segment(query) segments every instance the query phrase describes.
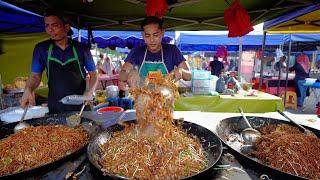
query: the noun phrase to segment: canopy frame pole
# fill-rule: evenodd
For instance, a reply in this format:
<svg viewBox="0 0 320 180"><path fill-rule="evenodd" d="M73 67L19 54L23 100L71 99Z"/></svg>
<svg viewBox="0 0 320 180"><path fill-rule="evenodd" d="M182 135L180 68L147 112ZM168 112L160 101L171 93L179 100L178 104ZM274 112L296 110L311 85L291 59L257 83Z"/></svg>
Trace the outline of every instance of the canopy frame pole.
<svg viewBox="0 0 320 180"><path fill-rule="evenodd" d="M292 40L291 35L290 33L289 37L290 37L289 41L289 45L288 56L286 63L287 63L286 72L286 84L285 88L284 101L284 108L286 104L286 101L287 89L288 83L288 79L289 65L291 53Z"/></svg>
<svg viewBox="0 0 320 180"><path fill-rule="evenodd" d="M82 29L78 28L78 42L81 42L81 30Z"/></svg>
<svg viewBox="0 0 320 180"><path fill-rule="evenodd" d="M81 33L80 20L80 16L77 17L78 25L78 42L81 42Z"/></svg>
<svg viewBox="0 0 320 180"><path fill-rule="evenodd" d="M241 75L242 61L242 56L243 52L242 48L243 42L243 38L241 37L239 37L239 54L238 69L238 81L241 82Z"/></svg>
<svg viewBox="0 0 320 180"><path fill-rule="evenodd" d="M259 91L261 91L263 80L263 69L264 63L263 61L265 48L266 40L266 33L268 32L264 31L263 35L262 50L262 57L260 61L261 61L260 72L259 89L258 87Z"/></svg>
<svg viewBox="0 0 320 180"><path fill-rule="evenodd" d="M280 75L281 77L281 71L280 70L278 75L279 75L278 79L277 92L277 96L280 96L280 91L281 79ZM283 44L281 44L280 46L279 44L279 48L283 53Z"/></svg>
<svg viewBox="0 0 320 180"><path fill-rule="evenodd" d="M170 9L176 7L187 5L193 4L195 3L197 3L202 0L188 0L190 1L182 2L178 2L171 5L170 4L168 8ZM146 6L146 3L143 2L138 0L124 0L126 1L133 4Z"/></svg>
<svg viewBox="0 0 320 180"><path fill-rule="evenodd" d="M278 76L278 80L277 91L277 96L279 96L279 93L281 81L281 69L282 71L281 66L282 66L281 63L280 61L280 64ZM281 59L282 57L281 56L279 62Z"/></svg>
<svg viewBox="0 0 320 180"><path fill-rule="evenodd" d="M266 9L265 11L264 9L264 13L263 11L259 16L252 20L253 24L254 23L257 21L263 16L271 11L271 9ZM273 8L277 7L278 6L286 0L281 0L279 1L274 5L273 4Z"/></svg>

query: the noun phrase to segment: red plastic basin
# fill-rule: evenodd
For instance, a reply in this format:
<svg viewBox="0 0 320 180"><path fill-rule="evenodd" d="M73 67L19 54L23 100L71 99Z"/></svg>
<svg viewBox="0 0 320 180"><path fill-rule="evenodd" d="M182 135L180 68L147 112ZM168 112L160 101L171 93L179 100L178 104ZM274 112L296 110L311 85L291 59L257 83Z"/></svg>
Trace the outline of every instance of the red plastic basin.
<svg viewBox="0 0 320 180"><path fill-rule="evenodd" d="M114 106L108 106L110 107L105 107L98 109L98 112L120 112L124 111L124 109L120 107Z"/></svg>

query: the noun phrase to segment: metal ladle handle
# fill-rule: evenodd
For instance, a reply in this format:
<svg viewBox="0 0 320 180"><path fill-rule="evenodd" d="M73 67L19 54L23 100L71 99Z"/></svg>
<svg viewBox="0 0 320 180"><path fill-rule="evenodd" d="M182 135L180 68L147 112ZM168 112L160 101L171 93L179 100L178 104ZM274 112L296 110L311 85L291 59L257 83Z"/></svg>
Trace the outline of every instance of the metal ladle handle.
<svg viewBox="0 0 320 180"><path fill-rule="evenodd" d="M21 117L20 122L21 123L24 119L26 115L28 109L28 105L24 110L24 111Z"/></svg>
<svg viewBox="0 0 320 180"><path fill-rule="evenodd" d="M84 109L86 105L86 102L84 102L80 111L79 116L81 116Z"/></svg>
<svg viewBox="0 0 320 180"><path fill-rule="evenodd" d="M279 110L276 111L280 114L295 125L305 132L306 131L308 130L304 128L304 127L297 123L293 120L290 118L285 114Z"/></svg>
<svg viewBox="0 0 320 180"><path fill-rule="evenodd" d="M245 122L249 127L250 128L252 128L248 120L245 115L244 116L243 110L240 106L239 109L239 110Z"/></svg>

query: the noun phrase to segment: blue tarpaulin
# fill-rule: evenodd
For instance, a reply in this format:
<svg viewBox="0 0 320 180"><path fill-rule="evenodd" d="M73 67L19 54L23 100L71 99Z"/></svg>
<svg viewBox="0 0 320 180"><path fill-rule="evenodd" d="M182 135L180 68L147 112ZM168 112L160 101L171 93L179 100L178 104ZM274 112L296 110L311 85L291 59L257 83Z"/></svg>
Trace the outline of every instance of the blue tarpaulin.
<svg viewBox="0 0 320 180"><path fill-rule="evenodd" d="M177 40L177 46L183 51L216 51L219 46L222 45L227 46L228 51L238 51L240 42L240 38L230 38L226 35L203 35L188 33L181 33ZM262 45L263 35L247 35L242 37L243 50L250 50L261 49ZM266 46L278 46L283 44L284 35L269 35L266 40Z"/></svg>
<svg viewBox="0 0 320 180"><path fill-rule="evenodd" d="M143 41L141 32L137 31L94 31L92 32L94 40L94 41L97 45L99 48L114 47L118 47L122 48L127 47L131 48L134 47L144 45L144 39ZM163 43L169 43L174 39L175 33L173 32L165 32L165 36L162 40ZM88 41L88 31L86 30L80 30L81 38L81 42L85 42L86 44ZM73 34L73 39L78 39L78 31L77 29L73 29L74 35Z"/></svg>
<svg viewBox="0 0 320 180"><path fill-rule="evenodd" d="M291 41L298 42L311 42L320 41L320 34L288 34L284 35L284 40L285 42L289 42L291 38ZM269 37L268 35L267 38Z"/></svg>
<svg viewBox="0 0 320 180"><path fill-rule="evenodd" d="M0 32L4 33L25 33L40 32L44 32L44 27L43 20L42 16L36 14L17 7L3 1L0 1Z"/></svg>

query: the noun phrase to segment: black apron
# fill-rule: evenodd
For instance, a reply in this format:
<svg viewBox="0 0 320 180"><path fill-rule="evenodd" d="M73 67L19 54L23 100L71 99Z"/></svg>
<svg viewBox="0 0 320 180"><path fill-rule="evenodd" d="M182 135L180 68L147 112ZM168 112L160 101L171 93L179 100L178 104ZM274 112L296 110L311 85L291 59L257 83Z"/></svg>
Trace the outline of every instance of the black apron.
<svg viewBox="0 0 320 180"><path fill-rule="evenodd" d="M77 52L73 45L72 46L74 57L69 59L65 62L51 56L53 47L53 45L51 44L48 51L48 70L47 68L48 82L49 89L48 100L49 114L54 114L61 113L69 111L80 111L82 105L66 105L59 102L63 97L74 94L81 95L85 92L86 87L85 74L81 68Z"/></svg>

